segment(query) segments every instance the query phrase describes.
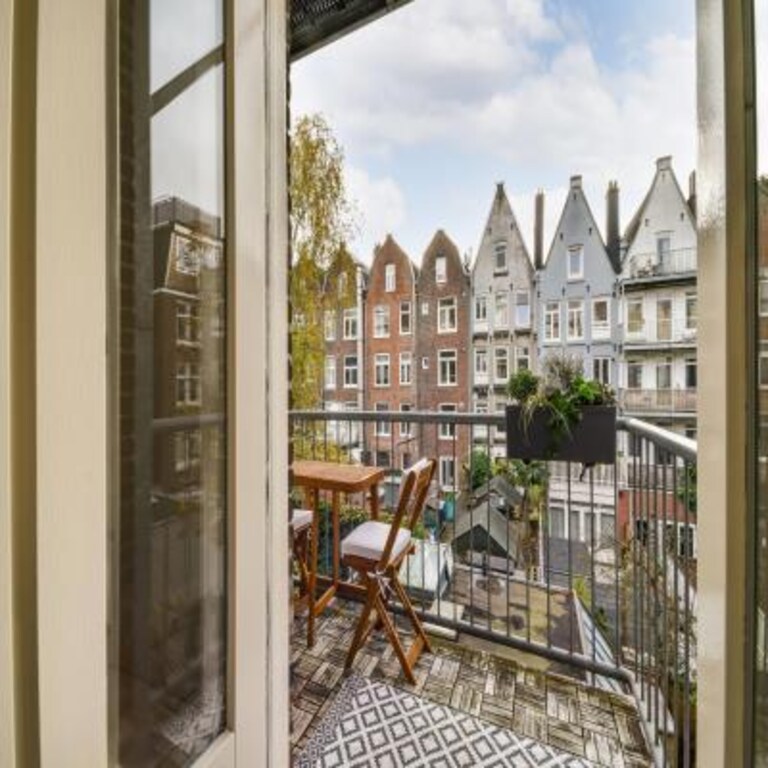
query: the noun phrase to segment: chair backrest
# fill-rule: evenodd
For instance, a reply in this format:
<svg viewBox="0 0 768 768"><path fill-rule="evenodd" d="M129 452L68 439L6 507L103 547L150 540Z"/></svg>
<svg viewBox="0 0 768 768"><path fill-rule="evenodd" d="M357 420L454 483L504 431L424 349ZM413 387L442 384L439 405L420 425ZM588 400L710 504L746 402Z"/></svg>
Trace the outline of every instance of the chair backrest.
<svg viewBox="0 0 768 768"><path fill-rule="evenodd" d="M380 563L382 566L388 562L399 530L404 524L410 531L414 528L423 510L427 496L436 468L437 463L435 459L423 458L406 471L402 478L398 504Z"/></svg>

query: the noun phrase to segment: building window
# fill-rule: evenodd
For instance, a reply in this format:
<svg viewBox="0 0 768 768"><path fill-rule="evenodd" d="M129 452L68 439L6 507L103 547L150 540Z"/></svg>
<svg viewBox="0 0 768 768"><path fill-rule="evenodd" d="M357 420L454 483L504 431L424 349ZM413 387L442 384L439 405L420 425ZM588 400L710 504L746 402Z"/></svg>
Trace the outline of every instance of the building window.
<svg viewBox="0 0 768 768"><path fill-rule="evenodd" d="M400 335L410 335L412 332L411 324L412 312L412 306L410 301L402 301L400 304L400 318L399 323Z"/></svg>
<svg viewBox="0 0 768 768"><path fill-rule="evenodd" d="M494 351L495 375L495 381L498 383L506 383L509 377L509 353L507 348L496 348Z"/></svg>
<svg viewBox="0 0 768 768"><path fill-rule="evenodd" d="M438 333L456 332L457 327L457 316L456 297L439 299L438 304Z"/></svg>
<svg viewBox="0 0 768 768"><path fill-rule="evenodd" d="M346 340L356 340L358 336L358 312L357 308L352 308L343 310L343 338Z"/></svg>
<svg viewBox="0 0 768 768"><path fill-rule="evenodd" d="M507 270L507 243L503 241L495 243L494 250L494 266L495 272L503 272Z"/></svg>
<svg viewBox="0 0 768 768"><path fill-rule="evenodd" d="M516 371L529 370L530 368L530 348L527 346L521 346L516 348Z"/></svg>
<svg viewBox="0 0 768 768"><path fill-rule="evenodd" d="M200 328L199 307L196 303L185 301L179 301L176 305L177 333L177 341L181 343L190 344L195 344L199 342L200 336Z"/></svg>
<svg viewBox="0 0 768 768"><path fill-rule="evenodd" d="M593 359L593 379L607 385L609 385L611 381L611 358L599 357Z"/></svg>
<svg viewBox="0 0 768 768"><path fill-rule="evenodd" d="M544 337L545 341L560 341L560 303L556 301L554 302L548 302L545 304L544 325Z"/></svg>
<svg viewBox="0 0 768 768"><path fill-rule="evenodd" d="M530 315L530 293L526 290L517 290L515 296L515 324L517 328L529 328L531 320Z"/></svg>
<svg viewBox="0 0 768 768"><path fill-rule="evenodd" d="M199 405L201 401L200 372L199 365L195 363L181 363L177 366L176 383L176 399L177 405Z"/></svg>
<svg viewBox="0 0 768 768"><path fill-rule="evenodd" d="M412 423L404 421L400 423L400 435L404 437L412 437ZM404 404L406 403L400 405L400 411L404 413L409 412L413 410L413 406L410 404Z"/></svg>
<svg viewBox="0 0 768 768"><path fill-rule="evenodd" d="M488 351L485 349L476 349L474 357L474 365L475 379L476 383L487 383L488 369Z"/></svg>
<svg viewBox="0 0 768 768"><path fill-rule="evenodd" d="M385 292L394 292L396 285L396 264L388 264L385 268Z"/></svg>
<svg viewBox="0 0 768 768"><path fill-rule="evenodd" d="M761 317L768 317L768 279L764 278L759 281L759 313Z"/></svg>
<svg viewBox="0 0 768 768"><path fill-rule="evenodd" d="M390 453L387 451L376 451L375 456L375 464L377 467L390 468Z"/></svg>
<svg viewBox="0 0 768 768"><path fill-rule="evenodd" d="M379 305L374 308L374 338L388 338L390 334L390 311L389 306L383 305Z"/></svg>
<svg viewBox="0 0 768 768"><path fill-rule="evenodd" d="M407 386L412 384L412 352L402 352L399 357L399 382L401 386Z"/></svg>
<svg viewBox="0 0 768 768"><path fill-rule="evenodd" d="M454 424L441 423L439 429L439 439L444 440L454 440L456 435L456 428ZM457 411L456 405L452 404L441 404L439 407L439 411L443 413L452 413Z"/></svg>
<svg viewBox="0 0 768 768"><path fill-rule="evenodd" d="M656 386L657 390L671 390L671 362L668 360L663 362L657 363L656 368Z"/></svg>
<svg viewBox="0 0 768 768"><path fill-rule="evenodd" d="M344 388L356 388L358 385L358 359L356 355L344 357Z"/></svg>
<svg viewBox="0 0 768 768"><path fill-rule="evenodd" d="M327 356L325 360L325 389L336 389L336 358L333 356Z"/></svg>
<svg viewBox="0 0 768 768"><path fill-rule="evenodd" d="M375 374L374 381L376 387L390 387L390 355L387 353L380 353L375 355Z"/></svg>
<svg viewBox="0 0 768 768"><path fill-rule="evenodd" d="M768 350L762 349L759 354L759 368L758 372L759 376L759 385L761 389L768 389Z"/></svg>
<svg viewBox="0 0 768 768"><path fill-rule="evenodd" d="M697 327L697 295L693 293L686 294L685 302L686 330L695 331Z"/></svg>
<svg viewBox="0 0 768 768"><path fill-rule="evenodd" d="M326 311L324 314L324 337L326 341L334 341L336 337L336 315L334 311Z"/></svg>
<svg viewBox="0 0 768 768"><path fill-rule="evenodd" d="M567 326L567 336L569 340L580 340L584 338L584 304L583 300L569 300L567 304L567 311L568 315Z"/></svg>
<svg viewBox="0 0 768 768"><path fill-rule="evenodd" d="M505 328L509 326L508 309L508 291L498 291L495 295L494 318L494 328Z"/></svg>
<svg viewBox="0 0 768 768"><path fill-rule="evenodd" d="M429 302L427 301L423 301L421 305L421 315L425 317L429 315Z"/></svg>
<svg viewBox="0 0 768 768"><path fill-rule="evenodd" d="M201 433L198 429L193 431L182 431L174 433L174 464L176 473L182 473L194 468L199 465L201 453Z"/></svg>
<svg viewBox="0 0 768 768"><path fill-rule="evenodd" d="M583 279L583 263L584 251L583 246L575 246L568 249L568 269L567 274L569 280L574 280Z"/></svg>
<svg viewBox="0 0 768 768"><path fill-rule="evenodd" d="M438 352L439 373L438 386L455 386L457 383L457 352L454 350L442 350Z"/></svg>
<svg viewBox="0 0 768 768"><path fill-rule="evenodd" d="M435 263L435 275L436 283L441 284L447 282L447 275L446 258L443 256L437 256Z"/></svg>
<svg viewBox="0 0 768 768"><path fill-rule="evenodd" d="M591 333L592 339L601 339L610 338L610 334L611 330L610 325L609 299L606 298L592 299Z"/></svg>
<svg viewBox="0 0 768 768"><path fill-rule="evenodd" d="M506 435L506 405L498 401L495 406L495 413L504 417L500 425L495 427L495 438L501 440L505 439Z"/></svg>
<svg viewBox="0 0 768 768"><path fill-rule="evenodd" d="M641 361L630 361L627 362L627 389L633 389L637 390L643 388L643 365Z"/></svg>
<svg viewBox="0 0 768 768"><path fill-rule="evenodd" d="M657 248L657 257L659 265L667 265L669 262L671 251L671 238L669 234L662 234L657 236L656 242Z"/></svg>
<svg viewBox="0 0 768 768"><path fill-rule="evenodd" d="M479 325L487 323L487 296L484 294L475 298L474 307L474 319L476 324Z"/></svg>
<svg viewBox="0 0 768 768"><path fill-rule="evenodd" d="M448 488L452 489L455 485L455 460L451 457L441 456L439 459L439 481L442 488Z"/></svg>
<svg viewBox="0 0 768 768"><path fill-rule="evenodd" d="M672 303L671 299L659 299L657 303L657 340L672 340Z"/></svg>
<svg viewBox="0 0 768 768"><path fill-rule="evenodd" d="M429 357L424 355L421 359L421 366L422 370L428 370L429 368Z"/></svg>
<svg viewBox="0 0 768 768"><path fill-rule="evenodd" d="M644 333L644 319L643 300L639 298L628 300L626 305L627 309L627 333L633 335L638 335Z"/></svg>
<svg viewBox="0 0 768 768"><path fill-rule="evenodd" d="M375 421L375 435L382 437L391 437L391 422L387 421ZM385 403L376 403L374 407L375 411L380 412L389 412L389 406Z"/></svg>
<svg viewBox="0 0 768 768"><path fill-rule="evenodd" d="M685 374L686 388L692 390L697 389L697 360L689 358L685 362Z"/></svg>

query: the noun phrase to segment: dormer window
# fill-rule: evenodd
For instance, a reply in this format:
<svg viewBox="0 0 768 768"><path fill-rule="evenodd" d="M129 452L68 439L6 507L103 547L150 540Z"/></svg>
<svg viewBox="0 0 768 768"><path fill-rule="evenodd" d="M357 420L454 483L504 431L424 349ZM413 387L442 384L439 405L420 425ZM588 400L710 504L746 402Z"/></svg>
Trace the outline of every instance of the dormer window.
<svg viewBox="0 0 768 768"><path fill-rule="evenodd" d="M437 284L445 283L447 279L447 275L446 258L443 256L437 256L435 264L435 278Z"/></svg>
<svg viewBox="0 0 768 768"><path fill-rule="evenodd" d="M507 270L507 243L504 241L498 241L494 247L494 268L495 272L503 272Z"/></svg>
<svg viewBox="0 0 768 768"><path fill-rule="evenodd" d="M385 292L394 292L396 284L396 264L387 264L385 270Z"/></svg>
<svg viewBox="0 0 768 768"><path fill-rule="evenodd" d="M579 245L580 246L574 246L568 249L568 280L576 280L583 279L583 263L584 253L583 246Z"/></svg>

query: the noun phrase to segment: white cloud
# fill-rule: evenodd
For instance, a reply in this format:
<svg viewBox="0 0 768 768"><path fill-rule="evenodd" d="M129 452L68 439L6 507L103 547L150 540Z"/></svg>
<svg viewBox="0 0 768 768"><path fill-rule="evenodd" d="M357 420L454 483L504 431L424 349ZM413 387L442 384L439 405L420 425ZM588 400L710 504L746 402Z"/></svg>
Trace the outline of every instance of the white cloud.
<svg viewBox="0 0 768 768"><path fill-rule="evenodd" d="M406 216L406 206L402 191L392 177L373 178L363 169L348 164L345 171L348 194L360 214L360 235L352 245L355 255L366 263L370 263L373 246L378 242L382 241L386 233L395 232L404 223Z"/></svg>

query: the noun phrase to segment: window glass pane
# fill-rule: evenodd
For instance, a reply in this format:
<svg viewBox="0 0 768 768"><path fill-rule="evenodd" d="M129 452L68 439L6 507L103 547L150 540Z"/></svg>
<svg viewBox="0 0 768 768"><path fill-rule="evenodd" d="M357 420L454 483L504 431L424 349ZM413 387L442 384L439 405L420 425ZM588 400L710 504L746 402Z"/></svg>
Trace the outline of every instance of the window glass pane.
<svg viewBox="0 0 768 768"><path fill-rule="evenodd" d="M161 2L121 4L120 156L119 349L119 420L114 438L119 456L119 502L116 524L116 627L110 629L116 639L113 685L118 761L125 766L191 766L226 726L227 609L226 320L227 315L224 186L224 64L208 67L153 114L151 91L222 41L223 3L219 0L165 0Z"/></svg>

